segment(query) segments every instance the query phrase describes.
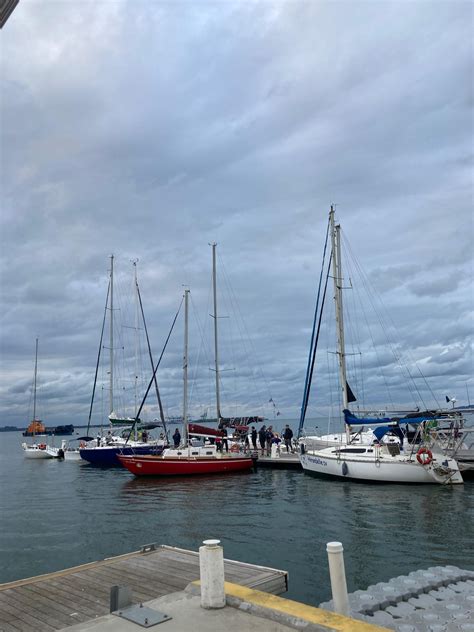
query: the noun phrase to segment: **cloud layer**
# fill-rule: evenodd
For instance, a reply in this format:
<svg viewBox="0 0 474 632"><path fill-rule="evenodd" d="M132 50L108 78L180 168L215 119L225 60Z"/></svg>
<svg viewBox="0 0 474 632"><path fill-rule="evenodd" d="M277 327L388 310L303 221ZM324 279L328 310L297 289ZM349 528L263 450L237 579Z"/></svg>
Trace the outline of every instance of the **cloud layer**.
<svg viewBox="0 0 474 632"><path fill-rule="evenodd" d="M222 339L223 383L228 409L263 410L271 396L286 417L299 414L316 290L329 205L335 202L349 249L357 259L351 279L360 265L396 326L398 354L415 374L420 368L430 384L419 388L427 406L443 401L445 393L465 399L472 382L473 269L472 258L472 4L467 2L162 3L158 2L42 3L22 1L2 31L2 243L1 424L27 422L35 336L40 336L41 401L48 424L87 419L107 283L108 255L115 253L119 283L132 288L131 259L139 258L140 283L155 355L160 351L185 284L189 286L203 329L210 329L210 241L219 243L219 295L226 317L238 306L250 338L251 360L244 360L242 342L226 350L227 325L237 331L237 318L222 319ZM374 405L383 403L382 391L390 381L390 400L401 406L414 403L381 335L370 332L362 311L351 310L348 297L348 321L356 314L360 329L361 360ZM181 395L182 329L165 358L160 380L169 412L179 413ZM197 377L193 413L212 406L212 351L204 362L198 329L193 357L204 377ZM317 371L318 385L329 385L329 337ZM316 388L311 410L315 415L328 404L327 387ZM225 306L225 279L229 279L236 299ZM385 379L375 367L377 358L388 369Z"/></svg>

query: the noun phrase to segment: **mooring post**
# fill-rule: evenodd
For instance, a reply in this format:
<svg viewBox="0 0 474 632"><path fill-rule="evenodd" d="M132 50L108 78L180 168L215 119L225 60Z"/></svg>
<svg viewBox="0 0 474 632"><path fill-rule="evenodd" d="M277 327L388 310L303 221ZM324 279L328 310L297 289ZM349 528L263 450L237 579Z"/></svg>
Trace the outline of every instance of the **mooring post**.
<svg viewBox="0 0 474 632"><path fill-rule="evenodd" d="M345 572L342 543L338 542L328 542L327 549L332 594L334 605L334 611L340 614L348 616L350 613L346 579Z"/></svg>
<svg viewBox="0 0 474 632"><path fill-rule="evenodd" d="M201 607L208 609L224 608L226 602L224 584L224 570L223 549L220 545L220 540L212 539L203 541L203 546L199 548L200 568L201 594Z"/></svg>

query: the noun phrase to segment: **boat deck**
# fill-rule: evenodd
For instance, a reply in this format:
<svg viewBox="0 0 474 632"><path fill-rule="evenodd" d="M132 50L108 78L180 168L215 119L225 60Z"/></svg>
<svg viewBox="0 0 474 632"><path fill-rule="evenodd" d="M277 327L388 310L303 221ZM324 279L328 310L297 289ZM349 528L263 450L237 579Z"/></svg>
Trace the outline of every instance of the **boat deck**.
<svg viewBox="0 0 474 632"><path fill-rule="evenodd" d="M174 547L149 545L139 551L48 574L0 585L0 631L5 632L47 632L86 622L109 613L111 586L127 586L132 590L133 602L145 602L183 589L191 582L199 579L199 553ZM283 571L225 559L224 565L226 581L278 595L287 590L288 573Z"/></svg>

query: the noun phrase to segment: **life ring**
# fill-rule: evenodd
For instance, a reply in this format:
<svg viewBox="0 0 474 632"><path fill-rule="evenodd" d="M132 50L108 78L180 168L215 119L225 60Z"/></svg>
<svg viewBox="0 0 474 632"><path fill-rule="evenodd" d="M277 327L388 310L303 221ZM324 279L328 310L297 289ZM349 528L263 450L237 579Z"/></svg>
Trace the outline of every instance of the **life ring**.
<svg viewBox="0 0 474 632"><path fill-rule="evenodd" d="M418 451L416 455L417 461L422 465L428 465L432 462L433 458L432 452L427 448L423 447L421 447Z"/></svg>
<svg viewBox="0 0 474 632"><path fill-rule="evenodd" d="M39 444L38 447L39 449L44 450L46 449L46 444Z"/></svg>
<svg viewBox="0 0 474 632"><path fill-rule="evenodd" d="M237 444L233 444L230 449L230 451L235 453L240 452L240 448Z"/></svg>

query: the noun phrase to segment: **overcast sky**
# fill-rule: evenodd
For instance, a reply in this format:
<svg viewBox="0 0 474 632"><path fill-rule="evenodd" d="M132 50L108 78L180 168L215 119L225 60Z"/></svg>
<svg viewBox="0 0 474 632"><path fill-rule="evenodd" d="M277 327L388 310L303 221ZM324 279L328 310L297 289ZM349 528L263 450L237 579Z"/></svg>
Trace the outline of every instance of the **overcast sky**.
<svg viewBox="0 0 474 632"><path fill-rule="evenodd" d="M334 203L348 246L395 326L389 345L379 333L369 333L370 316L361 313L355 278L346 273L348 338L354 335L359 366L350 386L363 379L364 402L414 406L414 398L403 377L407 370L416 377L420 405L445 404L445 394L474 402L472 342L473 326L473 87L473 3L453 1L343 2L161 2L157 1L47 2L21 0L2 31L1 330L0 424L25 425L30 418L35 339L39 336L38 414L47 424L87 422L112 252L117 270L117 292L133 288L131 259L138 259L138 276L154 355L158 358L186 284L205 339L210 339L211 242L218 242L219 303L222 347L223 414L253 412L297 417L301 403L311 328L329 208ZM191 399L191 413L198 415L212 402L212 351L203 351L196 319L190 315L190 362L196 386ZM167 412L178 415L181 405L183 324L180 316L158 375ZM336 393L328 387L335 364L329 326L316 369L311 414L316 416ZM115 312L120 341L132 332L133 304L126 306ZM249 342L227 343L239 331L248 334ZM107 371L100 369L102 399ZM234 297L226 303L227 279ZM332 290L326 299L332 311Z"/></svg>

